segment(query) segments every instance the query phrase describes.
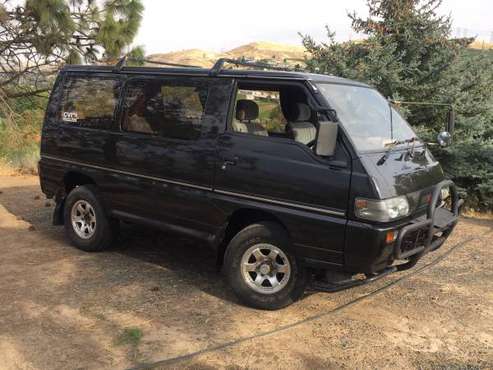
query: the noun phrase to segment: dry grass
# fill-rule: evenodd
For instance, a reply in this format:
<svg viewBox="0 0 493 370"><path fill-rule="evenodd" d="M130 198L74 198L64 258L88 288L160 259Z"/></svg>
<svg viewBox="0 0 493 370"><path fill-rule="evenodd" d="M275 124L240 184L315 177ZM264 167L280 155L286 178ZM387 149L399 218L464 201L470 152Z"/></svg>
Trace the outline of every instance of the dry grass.
<svg viewBox="0 0 493 370"><path fill-rule="evenodd" d="M492 211L484 212L480 212L470 209L462 211L462 214L464 217L469 218L485 220L493 220L493 213Z"/></svg>

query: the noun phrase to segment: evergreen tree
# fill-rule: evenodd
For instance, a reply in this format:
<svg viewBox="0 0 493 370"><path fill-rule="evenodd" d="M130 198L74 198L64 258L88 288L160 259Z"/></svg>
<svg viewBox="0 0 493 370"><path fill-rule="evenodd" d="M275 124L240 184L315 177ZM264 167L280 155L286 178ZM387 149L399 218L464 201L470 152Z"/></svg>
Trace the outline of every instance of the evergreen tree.
<svg viewBox="0 0 493 370"><path fill-rule="evenodd" d="M8 98L37 94L50 88L40 76L55 70L60 64L67 63L92 62L104 59L115 59L121 54L122 50L131 43L139 28L142 16L143 6L140 0L107 0L103 2L92 0L25 0L23 5L14 5L11 0L0 0L0 93Z"/></svg>
<svg viewBox="0 0 493 370"><path fill-rule="evenodd" d="M368 0L369 16L363 19L355 13L349 14L354 30L366 37L361 41L339 43L335 41L335 35L327 28L328 42L318 43L308 35L302 35L304 45L311 56L306 60L310 70L364 81L375 87L383 94L395 100L422 102L432 102L452 104L457 114L454 146L447 148L430 147L441 161L447 174L458 183L471 206L493 210L493 95L491 88L493 81L493 55L491 51L474 51L467 48L474 38L454 39L450 37L451 22L450 17L437 15L436 11L442 0ZM443 130L447 109L439 106L426 107L409 105L401 107L408 120L426 140L433 141L438 131Z"/></svg>

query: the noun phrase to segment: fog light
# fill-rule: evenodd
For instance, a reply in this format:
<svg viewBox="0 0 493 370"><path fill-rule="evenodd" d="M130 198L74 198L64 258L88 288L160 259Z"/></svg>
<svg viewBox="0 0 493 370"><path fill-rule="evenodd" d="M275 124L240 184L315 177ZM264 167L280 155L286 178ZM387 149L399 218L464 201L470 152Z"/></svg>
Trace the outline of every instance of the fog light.
<svg viewBox="0 0 493 370"><path fill-rule="evenodd" d="M388 231L386 235L386 244L390 244L394 242L397 238L397 231L393 230L389 231Z"/></svg>

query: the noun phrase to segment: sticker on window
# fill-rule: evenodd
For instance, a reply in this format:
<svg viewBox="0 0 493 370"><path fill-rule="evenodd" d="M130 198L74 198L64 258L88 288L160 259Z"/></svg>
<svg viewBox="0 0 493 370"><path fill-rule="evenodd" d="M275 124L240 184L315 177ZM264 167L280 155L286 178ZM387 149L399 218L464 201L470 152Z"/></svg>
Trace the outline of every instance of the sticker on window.
<svg viewBox="0 0 493 370"><path fill-rule="evenodd" d="M78 116L77 112L63 112L62 116L62 120L66 122L77 122L78 120Z"/></svg>

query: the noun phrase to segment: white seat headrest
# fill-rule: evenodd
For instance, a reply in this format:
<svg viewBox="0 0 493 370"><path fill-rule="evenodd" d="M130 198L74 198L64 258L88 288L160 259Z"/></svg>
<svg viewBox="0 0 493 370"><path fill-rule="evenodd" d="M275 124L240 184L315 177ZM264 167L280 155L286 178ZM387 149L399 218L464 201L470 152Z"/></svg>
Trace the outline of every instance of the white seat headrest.
<svg viewBox="0 0 493 370"><path fill-rule="evenodd" d="M258 104L251 100L242 99L237 101L236 108L236 119L240 121L249 121L256 120L259 115L259 109Z"/></svg>
<svg viewBox="0 0 493 370"><path fill-rule="evenodd" d="M309 121L311 117L312 113L311 109L310 108L307 104L303 103L296 103L296 110L297 116L296 114L295 122Z"/></svg>

